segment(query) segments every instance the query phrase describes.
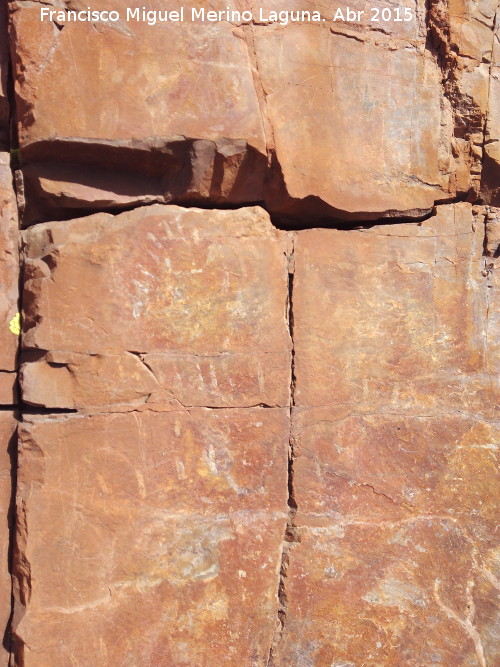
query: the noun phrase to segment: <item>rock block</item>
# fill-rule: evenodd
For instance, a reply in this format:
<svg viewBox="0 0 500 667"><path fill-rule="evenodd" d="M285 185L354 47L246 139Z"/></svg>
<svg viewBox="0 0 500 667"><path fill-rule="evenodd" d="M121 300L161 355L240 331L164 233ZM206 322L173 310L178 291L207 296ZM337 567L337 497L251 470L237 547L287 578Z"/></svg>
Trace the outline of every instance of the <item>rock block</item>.
<svg viewBox="0 0 500 667"><path fill-rule="evenodd" d="M278 604L277 591L286 513L289 416L287 409L201 409L119 414L26 417L21 428L17 498L18 513L15 594L14 640L17 660L26 667L70 664L205 665L236 664L265 665L274 632Z"/></svg>
<svg viewBox="0 0 500 667"><path fill-rule="evenodd" d="M309 664L317 667L363 663L386 665L486 665L498 663L498 585L500 566L496 520L500 482L498 471L499 426L498 415L498 323L489 310L495 299L489 258L483 256L486 211L459 204L439 207L437 214L421 224L398 224L355 231L313 230L298 233L295 245L295 269L293 298L296 386L292 430L293 454L293 497L298 507L293 517L293 537L282 578L285 592L285 628L273 655L274 665Z"/></svg>
<svg viewBox="0 0 500 667"><path fill-rule="evenodd" d="M398 5L399 20L392 5L375 6L362 2L340 2L341 17L335 18L333 8L318 0L309 0L300 9L281 2L212 2L210 10L224 13L220 21L194 19L189 5L183 22L158 21L153 25L134 19L119 0L108 0L101 9L119 12L119 20L107 23L69 20L75 3L65 0L54 7L41 2L12 2L12 35L19 134L27 200L23 224L74 217L83 211L127 209L135 203L265 203L276 216L296 220L305 214L310 218L374 219L401 214L420 216L436 203L478 188L482 149L482 129L488 106L488 84L494 11L491 2L445 9L441 3L405 0ZM151 11L166 11L163 1L156 0L147 7ZM348 9L362 12L356 20L344 18ZM182 3L173 3L167 9L180 11ZM309 12L310 21L301 20L300 11ZM41 11L58 14L41 20Z"/></svg>
<svg viewBox="0 0 500 667"><path fill-rule="evenodd" d="M152 407L155 403L178 406L241 407L256 405L287 406L290 394L291 345L287 320L288 277L286 235L273 227L266 212L256 208L227 211L214 211L155 205L118 215L100 214L72 221L38 225L25 232L25 262L23 308L24 336L21 381L24 400L31 404L54 408L106 409L120 405Z"/></svg>
<svg viewBox="0 0 500 667"><path fill-rule="evenodd" d="M474 218L470 204L439 206L436 214L425 222L379 226L356 231L309 230L298 233L295 250L295 272L293 300L296 384L295 399L299 406L328 406L346 414L354 408L358 413L378 411L428 415L459 409L492 417L497 414L498 380L491 366L495 361L490 342L494 344L495 334L492 330L486 343L484 336L493 315L488 306L492 296L483 255L485 233L484 214Z"/></svg>
<svg viewBox="0 0 500 667"><path fill-rule="evenodd" d="M8 22L8 10L7 3L0 4L0 151L8 150L10 145L10 113L8 95L9 57Z"/></svg>

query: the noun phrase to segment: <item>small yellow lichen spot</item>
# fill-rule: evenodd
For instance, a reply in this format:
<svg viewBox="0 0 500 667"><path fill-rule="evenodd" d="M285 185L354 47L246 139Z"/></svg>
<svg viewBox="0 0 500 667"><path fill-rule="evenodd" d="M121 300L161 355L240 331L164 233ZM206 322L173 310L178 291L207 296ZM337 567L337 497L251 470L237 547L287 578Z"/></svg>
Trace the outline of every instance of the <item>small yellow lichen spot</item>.
<svg viewBox="0 0 500 667"><path fill-rule="evenodd" d="M11 319L9 324L9 328L12 333L17 336L20 335L21 331L21 325L20 314L16 312L16 315Z"/></svg>

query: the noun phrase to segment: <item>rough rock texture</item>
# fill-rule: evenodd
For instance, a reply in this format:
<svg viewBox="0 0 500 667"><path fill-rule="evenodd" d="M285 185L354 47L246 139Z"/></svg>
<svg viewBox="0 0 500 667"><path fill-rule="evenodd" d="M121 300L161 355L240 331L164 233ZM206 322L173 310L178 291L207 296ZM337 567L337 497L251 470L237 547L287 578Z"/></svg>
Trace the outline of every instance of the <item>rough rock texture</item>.
<svg viewBox="0 0 500 667"><path fill-rule="evenodd" d="M100 665L177 665L266 664L277 614L277 581L286 516L288 410L255 408L227 410L185 409L164 413L142 413L26 419L21 431L17 504L18 526L15 635L17 661L26 666L43 667L73 664Z"/></svg>
<svg viewBox="0 0 500 667"><path fill-rule="evenodd" d="M17 421L12 411L1 410L0 415L0 549L0 631L1 635L0 656L0 666L5 667L9 664L10 644L9 620L11 615L11 602L12 592L11 579L9 571L10 529L14 511L12 493L12 485L11 481L12 469L11 461L15 460L16 453L16 435Z"/></svg>
<svg viewBox="0 0 500 667"><path fill-rule="evenodd" d="M290 391L290 341L287 322L288 275L285 234L273 228L266 213L257 208L234 211L214 211L157 205L117 215L97 214L90 218L35 226L25 233L26 259L24 271L23 317L24 325L21 383L25 402L52 408L104 408L126 403L129 407L159 403L177 406L242 407L255 405L288 406Z"/></svg>
<svg viewBox="0 0 500 667"><path fill-rule="evenodd" d="M495 667L500 664L500 546L498 541L500 360L498 265L500 253L500 18L497 0L345 1L334 6L321 0L211 2L198 8L253 13L253 19L224 16L216 22L191 21L191 4L182 23L125 22L126 8L120 0L93 0L91 9L120 10L123 20L113 24L69 21L70 12L88 9L81 0L11 0L0 3L0 433L1 442L0 621L4 630L0 667L221 667ZM269 20L272 10L318 10L318 22ZM13 411L17 370L21 389L19 443ZM150 0L147 10L177 10L184 4ZM23 257L21 300L18 307L18 243ZM63 14L40 22L41 9ZM333 21L335 8L351 15Z"/></svg>
<svg viewBox="0 0 500 667"><path fill-rule="evenodd" d="M18 343L19 326L16 316L18 312L18 298L19 266L17 209L12 180L12 174L9 162L9 153L0 151L0 328L0 405L14 404L15 400L15 383L16 355Z"/></svg>
<svg viewBox="0 0 500 667"><path fill-rule="evenodd" d="M487 120L485 128L484 161L482 184L482 193L489 202L496 206L500 205L500 79L500 8L497 8L497 13L495 19L495 27L489 83L489 102Z"/></svg>
<svg viewBox="0 0 500 667"><path fill-rule="evenodd" d="M217 22L160 23L154 26L127 19L121 1L99 2L99 8L122 10L121 20L114 24L40 20L40 7L52 7L48 3L12 1L11 44L15 75L17 117L27 201L24 222L73 217L83 211L120 209L141 202L265 202L268 209L282 217L305 215L314 218L370 219L401 213L418 216L432 209L433 203L478 190L486 114L495 7L494 0L448 8L442 2L402 2L414 17L409 21L371 21L374 15L368 3L340 3L340 10L365 10L361 21L332 21L332 7L316 0L303 4L212 2L212 10L253 10L254 22L234 19ZM283 25L266 19L271 10L318 10L321 21ZM79 4L67 0L53 4L58 9L82 9ZM156 0L148 5L149 10L166 9L163 2Z"/></svg>
<svg viewBox="0 0 500 667"><path fill-rule="evenodd" d="M274 654L276 665L309 664L317 666L353 664L402 665L495 665L500 661L498 588L500 571L496 510L500 485L497 456L499 436L499 321L492 306L489 261L483 257L484 210L474 218L469 204L440 207L436 215L420 225L402 224L349 232L322 230L301 231L296 240L293 303L296 388L293 427L293 499L298 508L293 514L293 542L288 550L285 577L286 626Z"/></svg>
<svg viewBox="0 0 500 667"><path fill-rule="evenodd" d="M455 180L458 193L468 193L472 199L479 193L485 145L485 126L488 115L496 114L494 99L490 99L490 86L492 67L492 54L495 48L494 34L496 23L497 0L481 0L477 2L464 2L460 0L430 0L427 20L431 47L436 55L443 74L444 103L450 106L453 118L453 129L452 150L455 166Z"/></svg>
<svg viewBox="0 0 500 667"><path fill-rule="evenodd" d="M10 115L8 93L9 63L9 43L7 38L8 32L8 10L7 3L1 3L0 8L0 151L8 149L10 145Z"/></svg>
<svg viewBox="0 0 500 667"><path fill-rule="evenodd" d="M157 205L118 215L100 214L79 220L39 225L25 232L22 392L26 402L51 408L79 408L81 412L116 411L88 416L25 418L21 433L17 498L18 526L15 560L15 656L19 664L41 666L84 660L88 664L220 665L227 659L247 665L265 665L273 637L278 606L278 579L286 520L291 354L287 317L288 273L285 233L276 230L263 210L209 211ZM94 637L93 649L87 649L89 635Z"/></svg>

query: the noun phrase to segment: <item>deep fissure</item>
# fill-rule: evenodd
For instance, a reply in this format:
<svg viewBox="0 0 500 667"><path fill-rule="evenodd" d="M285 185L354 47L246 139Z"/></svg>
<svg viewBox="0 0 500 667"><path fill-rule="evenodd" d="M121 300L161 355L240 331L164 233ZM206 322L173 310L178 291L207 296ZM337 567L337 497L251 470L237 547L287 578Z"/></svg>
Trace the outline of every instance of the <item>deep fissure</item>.
<svg viewBox="0 0 500 667"><path fill-rule="evenodd" d="M291 344L290 395L289 420L288 460L287 473L287 503L288 511L284 537L282 544L282 549L277 596L277 615L275 632L271 644L267 663L267 667L275 667L280 644L285 633L288 609L288 595L286 585L290 560L290 551L293 544L299 541L295 522L295 518L298 508L294 483L294 473L295 451L293 427L296 377L295 370L294 320L293 301L293 292L295 268L294 263L294 255L295 251L294 240L292 235L290 253L288 259L288 279L287 312L288 327Z"/></svg>
<svg viewBox="0 0 500 667"><path fill-rule="evenodd" d="M18 449L18 435L17 427L8 444L8 450L10 465L10 479L11 487L10 498L7 516L8 534L8 569L11 579L10 612L6 627L3 629L2 644L12 659L14 654L14 645L12 631L12 625L14 613L14 591L13 587L14 569L14 554L16 542L16 515L17 471ZM19 145L17 124L16 103L14 84L15 79L14 68L10 46L8 8L5 8L7 19L4 24L5 32L2 37L7 45L6 53L7 61L7 87L6 92L8 108L8 148L10 155L10 166L13 189L16 193L15 171L18 166ZM2 410L13 412L15 418L18 423L22 421L23 412L20 399L20 391L17 378L14 387L13 405L7 406L2 406ZM21 312L22 283L21 274L19 274L18 285L18 312ZM18 339L17 352L15 362L15 371L17 375L19 368L20 339ZM19 264L21 260L19 237L17 245Z"/></svg>

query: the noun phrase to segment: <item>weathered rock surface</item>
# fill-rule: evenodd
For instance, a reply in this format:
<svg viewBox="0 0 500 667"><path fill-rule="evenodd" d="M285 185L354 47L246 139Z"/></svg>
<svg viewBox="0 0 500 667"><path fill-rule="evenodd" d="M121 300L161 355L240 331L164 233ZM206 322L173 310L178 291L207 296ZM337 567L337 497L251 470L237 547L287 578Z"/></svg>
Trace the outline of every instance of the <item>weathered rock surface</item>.
<svg viewBox="0 0 500 667"><path fill-rule="evenodd" d="M498 543L500 359L498 264L500 252L500 30L497 0L404 0L399 4L342 2L338 9L364 14L332 21L335 8L321 0L213 2L203 10L253 13L253 20L227 15L216 22L192 21L190 5L183 22L128 22L122 1L100 0L98 10L118 10L123 19L113 24L69 21L70 12L88 9L78 0L9 0L9 41L6 3L0 4L0 176L0 404L13 406L17 365L23 401L18 456L14 452L16 417L1 410L0 624L6 629L0 663L20 667L112 666L391 667L494 667L500 663L500 547ZM285 22L265 17L278 10L319 11L318 22ZM18 217L23 227L22 318L18 316ZM182 4L151 0L148 10L179 10ZM16 131L20 146L15 198L11 173L17 164ZM415 221L383 225L379 219L396 217ZM41 22L40 10L63 12ZM22 321L22 350L15 360Z"/></svg>
<svg viewBox="0 0 500 667"><path fill-rule="evenodd" d="M9 162L9 153L0 151L0 328L0 405L12 405L15 401L15 376L19 326L17 319L18 305L19 262L17 208L12 182L12 174Z"/></svg>
<svg viewBox="0 0 500 667"><path fill-rule="evenodd" d="M123 404L131 408L159 403L188 406L239 407L256 405L285 406L289 404L291 356L287 319L288 277L285 234L273 228L265 211L255 208L232 211L214 211L157 205L117 215L100 214L78 220L34 226L25 233L23 366L21 372L22 396L27 403L53 408L103 409Z"/></svg>
<svg viewBox="0 0 500 667"><path fill-rule="evenodd" d="M77 409L92 415L25 417L22 428L18 467L14 637L16 662L26 667L81 662L91 664L219 665L228 662L264 666L268 657L276 626L282 545L287 518L291 346L287 318L288 266L286 233L276 230L263 210L213 211L156 205L115 216L100 214L77 220L39 225L24 232L25 251L21 382L24 402L51 408Z"/></svg>
<svg viewBox="0 0 500 667"><path fill-rule="evenodd" d="M496 29L494 35L489 83L489 100L487 120L485 128L484 159L484 165L482 177L482 194L488 202L496 206L500 206L500 8L497 8L495 23Z"/></svg>
<svg viewBox="0 0 500 667"><path fill-rule="evenodd" d="M492 312L487 306L492 293L484 270L489 261L483 257L484 215L473 218L471 206L467 203L438 207L436 215L423 223L397 224L356 231L309 230L298 234L295 251L296 272L293 297L296 388L296 405L316 407L325 406L348 412L355 406L358 413L377 411L433 415L452 410L494 416L498 385L497 367L489 344L495 340L495 331L490 329Z"/></svg>
<svg viewBox="0 0 500 667"><path fill-rule="evenodd" d="M8 24L8 10L7 3L0 4L0 152L8 149L10 145L10 133L8 93L9 57Z"/></svg>
<svg viewBox="0 0 500 667"><path fill-rule="evenodd" d="M0 664L5 667L9 664L10 644L10 637L8 629L8 625L11 613L11 605L12 589L9 569L10 525L13 518L12 493L12 472L11 457L14 462L16 448L15 435L17 424L16 420L12 412L1 410L0 415L0 543L0 630L2 641L0 648Z"/></svg>
<svg viewBox="0 0 500 667"><path fill-rule="evenodd" d="M405 213L416 216L429 211L435 202L478 190L486 114L495 7L493 0L448 9L441 3L402 3L413 19L396 21L390 6L391 20L371 21L375 13L363 3L341 3L340 10L365 11L360 20L332 21L332 8L317 1L294 6L266 2L241 4L216 2L210 8L219 11L252 11L254 22L233 17L215 23L192 21L189 6L185 22L154 25L127 19L123 3L109 0L99 8L121 11L121 20L111 24L40 19L40 8L51 9L47 3L13 1L11 32L20 141L27 200L24 224L51 219L74 217L83 211L114 210L146 202L264 203L277 216L320 218L369 219ZM319 11L319 22L282 24L269 18L271 10ZM82 9L67 1L53 4L59 11ZM147 9L165 10L164 2L156 0Z"/></svg>
<svg viewBox="0 0 500 667"><path fill-rule="evenodd" d="M485 129L486 120L494 107L494 100L490 98L490 85L494 44L495 16L498 6L497 0L484 0L472 3L455 0L448 2L433 0L429 3L427 20L431 47L436 54L443 73L444 102L451 107L453 118L453 131L452 148L456 188L459 193L468 193L471 199L476 198L480 188L481 173L484 159Z"/></svg>
<svg viewBox="0 0 500 667"><path fill-rule="evenodd" d="M297 234L293 302L296 389L293 428L293 498L298 507L292 523L296 542L289 547L285 574L286 618L284 633L275 650L275 665L308 664L318 666L365 663L381 665L494 665L500 661L498 583L500 564L496 529L500 477L498 472L499 400L498 316L493 317L491 260L483 257L484 209L473 217L470 205L440 206L437 215L418 225L399 224L356 231L309 230Z"/></svg>
<svg viewBox="0 0 500 667"><path fill-rule="evenodd" d="M266 664L277 614L277 593L282 541L286 522L288 409L183 410L166 413L142 413L26 419L21 429L17 499L18 515L15 592L15 645L18 664L40 667L71 664L104 665L131 664L177 665Z"/></svg>

